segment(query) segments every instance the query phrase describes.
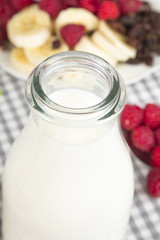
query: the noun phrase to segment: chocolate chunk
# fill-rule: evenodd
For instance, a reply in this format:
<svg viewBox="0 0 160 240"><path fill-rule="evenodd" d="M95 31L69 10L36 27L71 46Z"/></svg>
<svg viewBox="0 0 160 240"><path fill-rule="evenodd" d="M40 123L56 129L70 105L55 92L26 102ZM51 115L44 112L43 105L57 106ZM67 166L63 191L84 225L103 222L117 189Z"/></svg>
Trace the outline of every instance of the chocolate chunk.
<svg viewBox="0 0 160 240"><path fill-rule="evenodd" d="M87 32L87 35L90 37L94 34L95 30L90 30L92 31Z"/></svg>
<svg viewBox="0 0 160 240"><path fill-rule="evenodd" d="M141 60L137 58L133 59L129 59L127 62L127 63L132 64L137 64L141 63Z"/></svg>
<svg viewBox="0 0 160 240"><path fill-rule="evenodd" d="M137 39L132 38L128 38L127 41L128 44L133 47L137 49L140 44L140 41Z"/></svg>
<svg viewBox="0 0 160 240"><path fill-rule="evenodd" d="M115 21L110 21L109 23L110 27L121 34L125 34L126 30L124 26L121 22Z"/></svg>
<svg viewBox="0 0 160 240"><path fill-rule="evenodd" d="M145 65L152 66L153 62L153 57L151 56L147 56L149 57L145 58L144 62L147 64Z"/></svg>
<svg viewBox="0 0 160 240"><path fill-rule="evenodd" d="M150 50L151 49L153 51L155 51L157 47L158 41L158 37L154 32L153 34L149 34L147 37L147 44Z"/></svg>
<svg viewBox="0 0 160 240"><path fill-rule="evenodd" d="M150 13L152 11L151 7L148 2L143 1L143 4L140 9L140 13Z"/></svg>
<svg viewBox="0 0 160 240"><path fill-rule="evenodd" d="M151 24L150 24L146 22L146 24L145 22L143 26L145 31L150 31L152 27Z"/></svg>
<svg viewBox="0 0 160 240"><path fill-rule="evenodd" d="M129 34L129 37L133 38L137 38L141 36L143 33L144 35L144 28L143 24L137 24L130 30L128 36Z"/></svg>
<svg viewBox="0 0 160 240"><path fill-rule="evenodd" d="M52 46L55 50L56 49L60 48L61 44L60 40L56 39L58 40L54 40L52 44Z"/></svg>
<svg viewBox="0 0 160 240"><path fill-rule="evenodd" d="M135 15L133 14L127 14L129 15L122 16L120 19L121 23L125 26L127 27L128 26L133 26L135 23Z"/></svg>

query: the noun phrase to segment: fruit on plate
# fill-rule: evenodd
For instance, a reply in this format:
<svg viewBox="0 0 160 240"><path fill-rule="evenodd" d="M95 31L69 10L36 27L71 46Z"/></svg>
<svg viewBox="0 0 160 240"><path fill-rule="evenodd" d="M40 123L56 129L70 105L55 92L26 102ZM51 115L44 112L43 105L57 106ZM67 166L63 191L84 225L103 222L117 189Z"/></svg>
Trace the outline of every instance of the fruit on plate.
<svg viewBox="0 0 160 240"><path fill-rule="evenodd" d="M108 20L106 19L111 20L117 19L120 15L120 11L118 6L116 2L112 1L102 1L99 7L98 11L98 15L99 19Z"/></svg>
<svg viewBox="0 0 160 240"><path fill-rule="evenodd" d="M24 50L21 48L15 48L11 50L11 61L15 67L17 69L21 72L27 74L31 72L34 68L35 66L29 62L25 55Z"/></svg>
<svg viewBox="0 0 160 240"><path fill-rule="evenodd" d="M99 21L97 17L93 14L85 9L81 8L67 8L66 10L62 10L59 14L55 21L55 30L58 36L60 35L60 29L66 25L71 24L79 24L84 26L86 31L87 32L92 31L96 29L97 29L98 25L98 21Z"/></svg>
<svg viewBox="0 0 160 240"><path fill-rule="evenodd" d="M117 62L118 61L114 58L106 51L105 52L102 50L92 42L92 40L87 36L83 36L85 37L82 37L80 41L75 45L74 50L79 51L83 51L98 55L99 56L103 58L107 61L114 66L115 66Z"/></svg>
<svg viewBox="0 0 160 240"><path fill-rule="evenodd" d="M26 68L22 67L21 73L25 70L30 69L27 64L35 66L48 57L59 52L70 50L86 51L100 56L114 66L120 61L125 61L132 56L131 52L135 50L124 42L124 37L113 30L104 22L99 20L94 14L82 8L68 8L60 12L58 16L55 20L51 20L48 14L39 8L38 4L34 4L24 9L15 15L8 21L7 28L10 41L16 46L16 50L12 52L12 61L13 63L15 58L17 63L19 57L25 59L27 66ZM120 47L110 40L112 36L119 37L118 44L119 42ZM21 55L17 54L17 48L21 48ZM21 65L15 64L14 62L14 66L17 66L19 71ZM104 28L101 34L101 23L104 27ZM90 33L98 30L96 32L90 37ZM41 22L44 15L46 20ZM109 50L112 45L113 52ZM108 38L107 38L108 35L112 35ZM125 48L126 52L122 48Z"/></svg>
<svg viewBox="0 0 160 240"><path fill-rule="evenodd" d="M36 2L39 2L39 5L41 9L45 11L49 14L51 18L53 18L57 17L57 16L62 9L62 0L42 0L38 1L36 0ZM20 1L22 0L18 0Z"/></svg>
<svg viewBox="0 0 160 240"><path fill-rule="evenodd" d="M67 44L60 40L55 36L51 36L44 44L36 48L24 48L24 52L28 61L34 65L38 65L39 63L43 61L50 56L60 52L69 50L69 48Z"/></svg>
<svg viewBox="0 0 160 240"><path fill-rule="evenodd" d="M121 50L122 53L121 54L125 56L127 57L125 58L135 58L136 54L136 49L130 46L126 43L123 35L118 33L110 27L109 26L107 23L101 20L99 23L99 31L109 40L114 44L114 46Z"/></svg>
<svg viewBox="0 0 160 240"><path fill-rule="evenodd" d="M49 14L44 11L39 9L38 5L32 5L30 6L25 8L16 14L12 16L12 17L8 22L7 27L8 37L11 43L15 46L21 48L34 48L40 46L45 43L51 34L51 20Z"/></svg>
<svg viewBox="0 0 160 240"><path fill-rule="evenodd" d="M66 42L69 47L73 48L80 40L85 33L85 27L83 25L79 24L68 24L64 26L60 29L60 34L62 39Z"/></svg>
<svg viewBox="0 0 160 240"><path fill-rule="evenodd" d="M104 36L100 31L96 31L92 34L91 39L96 46L105 52L109 52L107 53L118 61L125 61L129 58L126 55L122 54L122 51L114 45L114 43L110 41L110 40L105 37Z"/></svg>
<svg viewBox="0 0 160 240"><path fill-rule="evenodd" d="M46 0L27 0L24 5L24 1L18 0L14 1L10 0L10 5L7 5L7 12L3 10L6 5L5 0L1 0L3 4L0 7L0 45L8 33L8 38L15 48L23 48L23 52L31 64L37 65L43 58L42 49L45 50L44 56L49 57L52 51L53 54L62 51L66 51L66 47L63 43L67 44L67 50L77 50L90 52L96 54L110 62L114 66L122 62L135 63L144 62L149 65L152 63L152 56L154 52L159 53L159 44L157 39L159 39L159 14L152 11L150 7L147 3L143 3L139 0L128 0L127 3L123 0L105 0L101 1L99 0L93 1L87 0L54 0L50 1ZM61 47L54 48L50 51L50 47L47 47L51 36L56 37L61 43ZM144 49L146 40L148 48ZM34 51L35 58L30 57ZM7 34L5 34L6 30L7 23ZM16 2L16 8L14 3ZM40 51L38 55L36 53ZM143 34L141 35L141 30Z"/></svg>

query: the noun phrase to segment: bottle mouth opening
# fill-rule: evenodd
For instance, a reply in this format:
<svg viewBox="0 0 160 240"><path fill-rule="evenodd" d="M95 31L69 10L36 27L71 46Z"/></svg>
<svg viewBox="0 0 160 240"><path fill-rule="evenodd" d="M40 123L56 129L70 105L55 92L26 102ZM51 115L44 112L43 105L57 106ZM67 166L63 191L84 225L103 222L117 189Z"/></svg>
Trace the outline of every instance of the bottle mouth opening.
<svg viewBox="0 0 160 240"><path fill-rule="evenodd" d="M107 62L99 57L89 53L74 51L60 53L50 57L40 64L32 73L28 79L26 86L26 98L30 107L45 115L52 117L56 115L65 114L65 118L74 119L78 114L80 118L88 118L89 115L96 118L101 119L107 118L109 116L118 114L124 104L125 96L125 89L124 84L121 78L114 68ZM99 101L93 104L92 103L88 106L69 106L64 103L62 104L56 101L51 98L52 93L65 89L78 89L88 91L93 93L99 97Z"/></svg>

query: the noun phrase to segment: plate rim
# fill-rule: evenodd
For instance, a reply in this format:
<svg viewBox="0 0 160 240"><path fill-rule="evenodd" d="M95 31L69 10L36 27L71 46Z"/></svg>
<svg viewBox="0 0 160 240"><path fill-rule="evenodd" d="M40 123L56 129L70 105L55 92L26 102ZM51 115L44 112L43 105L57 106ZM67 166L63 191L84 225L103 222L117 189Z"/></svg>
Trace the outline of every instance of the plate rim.
<svg viewBox="0 0 160 240"><path fill-rule="evenodd" d="M9 58L9 56L10 52L5 50L1 47L0 48L0 67L6 72L10 74L14 77L24 81L26 81L29 75L30 74L26 74L22 73L15 68L11 62L11 61ZM127 80L123 75L120 71L120 64L115 67L115 68L119 73L122 77L126 86L129 85L133 84L141 80L147 76L147 75L151 74L159 68L160 68L160 54L159 57L159 63L154 66L148 67L147 69L147 65L144 64L143 63L137 64L128 64L129 66L135 68L135 70L137 66L143 64L143 66L144 69L146 65L146 71L145 69L144 72L139 73L138 76L132 77L131 78ZM159 0L145 0L145 1L150 3L153 9L158 11L159 13L160 11L160 7ZM8 64L4 64L3 62L4 58L4 54L6 55L5 58L8 58L7 61L11 67L8 67ZM122 63L123 65L121 66L127 65L127 63Z"/></svg>

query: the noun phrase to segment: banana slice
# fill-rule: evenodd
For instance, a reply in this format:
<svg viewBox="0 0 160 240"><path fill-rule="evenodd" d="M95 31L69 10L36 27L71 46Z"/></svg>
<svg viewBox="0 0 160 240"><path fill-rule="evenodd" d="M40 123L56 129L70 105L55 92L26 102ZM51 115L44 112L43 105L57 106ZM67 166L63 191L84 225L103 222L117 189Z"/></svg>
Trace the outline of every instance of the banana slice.
<svg viewBox="0 0 160 240"><path fill-rule="evenodd" d="M51 35L55 35L55 19L51 19Z"/></svg>
<svg viewBox="0 0 160 240"><path fill-rule="evenodd" d="M105 22L101 20L100 22L99 20L99 31L112 43L123 53L120 54L126 55L126 59L133 58L135 58L136 54L136 49L128 45L124 40L123 36L118 33L109 27L109 25Z"/></svg>
<svg viewBox="0 0 160 240"><path fill-rule="evenodd" d="M101 57L107 61L112 65L115 66L117 62L116 59L109 55L109 53L103 51L94 44L89 38L90 37L85 36L83 37L82 37L80 41L75 45L74 50L81 51L89 52L93 54L97 55Z"/></svg>
<svg viewBox="0 0 160 240"><path fill-rule="evenodd" d="M83 25L86 29L87 32L96 29L98 26L98 21L99 21L97 17L90 12L85 9L81 8L68 8L68 9L61 11L55 21L55 26L56 32L59 36L60 29L64 26L68 24L79 24Z"/></svg>
<svg viewBox="0 0 160 240"><path fill-rule="evenodd" d="M56 36L51 36L44 45L41 46L37 48L28 48L24 49L25 54L28 60L33 64L37 65L44 60L50 56L55 54L61 52L69 50L68 45L63 42L59 40Z"/></svg>
<svg viewBox="0 0 160 240"><path fill-rule="evenodd" d="M91 39L96 46L111 56L118 61L127 61L128 59L128 57L124 54L123 53L119 48L106 38L105 38L103 34L102 35L99 31L95 31L91 37Z"/></svg>
<svg viewBox="0 0 160 240"><path fill-rule="evenodd" d="M26 57L22 48L13 48L11 51L11 61L17 70L18 70L23 73L28 74L32 71L33 71L33 70L35 66L30 63Z"/></svg>
<svg viewBox="0 0 160 240"><path fill-rule="evenodd" d="M49 14L44 11L39 9L37 5L32 5L28 7L27 7L13 16L8 22L7 27L8 37L11 43L17 47L22 48L34 48L43 45L47 39L48 39L51 34L51 20Z"/></svg>

